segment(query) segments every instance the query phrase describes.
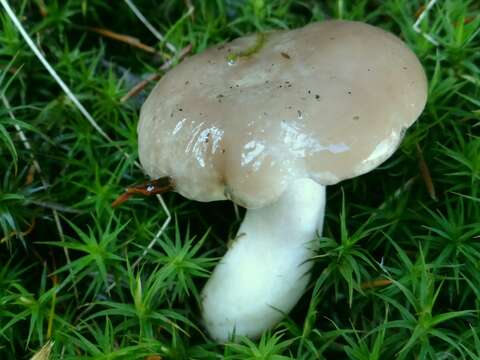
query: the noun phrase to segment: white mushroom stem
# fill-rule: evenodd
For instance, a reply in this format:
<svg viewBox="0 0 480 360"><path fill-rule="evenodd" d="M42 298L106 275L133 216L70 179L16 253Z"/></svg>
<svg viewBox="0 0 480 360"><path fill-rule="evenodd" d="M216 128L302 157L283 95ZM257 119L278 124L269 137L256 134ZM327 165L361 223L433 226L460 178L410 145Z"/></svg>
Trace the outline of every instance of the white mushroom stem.
<svg viewBox="0 0 480 360"><path fill-rule="evenodd" d="M218 341L228 340L232 334L252 337L256 337L279 322L295 305L305 290L308 283L311 264L309 260L313 254L314 246L312 241L322 231L325 202L325 187L309 179L302 179L293 182L278 201L261 209L248 210L236 238L230 248L215 269L202 292L203 319L206 327L211 336Z"/></svg>

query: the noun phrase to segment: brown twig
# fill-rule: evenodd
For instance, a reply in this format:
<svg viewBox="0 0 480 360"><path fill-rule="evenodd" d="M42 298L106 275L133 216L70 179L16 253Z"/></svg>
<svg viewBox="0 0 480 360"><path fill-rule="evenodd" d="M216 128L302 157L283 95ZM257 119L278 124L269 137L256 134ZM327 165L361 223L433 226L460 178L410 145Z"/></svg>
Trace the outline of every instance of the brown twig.
<svg viewBox="0 0 480 360"><path fill-rule="evenodd" d="M423 153L419 145L417 144L416 143L417 156L420 173L423 180L426 186L428 192L431 198L435 201L437 201L436 193L434 185L431 176L428 166L424 158Z"/></svg>

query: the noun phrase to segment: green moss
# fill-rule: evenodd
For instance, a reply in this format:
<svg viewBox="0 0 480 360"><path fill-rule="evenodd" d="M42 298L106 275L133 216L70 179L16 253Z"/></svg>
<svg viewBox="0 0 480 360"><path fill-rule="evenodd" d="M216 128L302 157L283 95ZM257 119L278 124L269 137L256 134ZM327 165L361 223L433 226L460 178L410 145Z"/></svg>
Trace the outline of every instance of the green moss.
<svg viewBox="0 0 480 360"><path fill-rule="evenodd" d="M230 63L234 63L238 61L238 59L243 58L248 58L260 51L265 44L266 40L266 36L267 37L265 33L257 33L256 35L255 42L252 46L242 51L235 53L231 53L227 56L226 60Z"/></svg>

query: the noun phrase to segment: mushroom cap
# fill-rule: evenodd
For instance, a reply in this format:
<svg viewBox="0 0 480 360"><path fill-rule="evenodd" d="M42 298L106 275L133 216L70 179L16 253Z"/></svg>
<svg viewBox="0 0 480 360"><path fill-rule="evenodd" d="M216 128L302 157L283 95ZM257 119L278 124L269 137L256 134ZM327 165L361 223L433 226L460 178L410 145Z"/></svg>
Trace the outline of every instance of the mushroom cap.
<svg viewBox="0 0 480 360"><path fill-rule="evenodd" d="M200 201L230 199L247 208L261 207L276 200L291 181L300 178L310 178L323 185L328 185L369 172L387 159L397 148L406 130L419 116L426 104L427 82L423 68L415 55L400 39L381 29L360 22L340 21L326 21L290 31L266 32L264 43L255 53L229 61L231 55L254 49L260 38L257 34L239 38L229 43L211 48L187 59L165 75L155 87L142 107L138 129L140 161L150 177L170 176L176 184L176 191L188 198Z"/></svg>

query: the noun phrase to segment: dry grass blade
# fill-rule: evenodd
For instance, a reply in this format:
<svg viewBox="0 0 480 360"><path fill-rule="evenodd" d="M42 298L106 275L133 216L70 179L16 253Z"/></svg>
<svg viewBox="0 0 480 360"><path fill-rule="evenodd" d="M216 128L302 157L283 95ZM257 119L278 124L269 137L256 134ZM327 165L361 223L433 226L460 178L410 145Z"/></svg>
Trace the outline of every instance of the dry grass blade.
<svg viewBox="0 0 480 360"><path fill-rule="evenodd" d="M126 95L121 98L121 102L124 103L132 97L137 95L151 82L159 80L162 76L159 74L151 74L145 79L141 81L131 88ZM165 62L160 68L161 71L166 71L172 66L174 62L182 60L185 56L189 54L192 48L192 44L190 44L184 48L180 51L178 56Z"/></svg>
<svg viewBox="0 0 480 360"><path fill-rule="evenodd" d="M142 80L139 82L128 91L126 95L125 95L121 98L120 102L123 103L127 101L131 98L137 96L150 82L159 80L162 76L159 74L150 74L146 79Z"/></svg>
<svg viewBox="0 0 480 360"><path fill-rule="evenodd" d="M26 236L33 231L33 230L35 226L35 218L33 218L31 223L27 228L27 229L19 233L17 231L13 231L7 234L2 238L0 240L0 244L5 242L9 240L11 237L16 236L22 237Z"/></svg>
<svg viewBox="0 0 480 360"><path fill-rule="evenodd" d="M132 266L132 268L135 268L146 255L148 252L158 240L167 227L171 220L171 215L161 195L157 195L158 200L160 201L161 205L165 212L167 216L166 220L161 227L149 244L143 251L141 256L136 260Z"/></svg>
<svg viewBox="0 0 480 360"><path fill-rule="evenodd" d="M39 12L42 17L46 17L48 14L47 6L46 5L44 1L45 0L36 0L36 4L38 8Z"/></svg>
<svg viewBox="0 0 480 360"><path fill-rule="evenodd" d="M176 53L177 51L174 45L166 41L165 41L165 37L158 31L156 29L146 18L135 5L131 0L125 0L125 2L136 16L159 41L164 42L165 42L165 45L172 53Z"/></svg>
<svg viewBox="0 0 480 360"><path fill-rule="evenodd" d="M191 0L185 0L185 4L189 10L189 15L193 22L194 20L195 22L195 16L194 9L195 9L193 5Z"/></svg>
<svg viewBox="0 0 480 360"><path fill-rule="evenodd" d="M432 178L430 173L429 168L424 158L423 153L419 145L417 144L416 146L418 163L421 176L426 186L428 192L430 196L433 200L437 201L436 193Z"/></svg>
<svg viewBox="0 0 480 360"><path fill-rule="evenodd" d="M390 196L379 206L378 205L378 210L384 210L391 201L399 198L405 193L410 190L415 181L417 180L418 176L414 176L416 177L413 177L408 180L398 188L396 189L394 193Z"/></svg>
<svg viewBox="0 0 480 360"><path fill-rule="evenodd" d="M376 280L368 281L361 284L361 288L365 290L365 289L369 289L374 288L387 286L391 284L392 284L392 280L388 279L378 279Z"/></svg>
<svg viewBox="0 0 480 360"><path fill-rule="evenodd" d="M5 67L4 65L0 64L0 68L2 71L6 71L11 74L15 74L14 75L18 72L19 69L15 67L11 66Z"/></svg>
<svg viewBox="0 0 480 360"><path fill-rule="evenodd" d="M85 212L71 207L65 206L61 204L51 202L36 200L29 199L27 203L33 204L37 206L54 210L61 212L75 214L81 214Z"/></svg>
<svg viewBox="0 0 480 360"><path fill-rule="evenodd" d="M156 49L152 47L142 43L139 39L128 35L116 33L116 32L104 28L90 27L89 30L99 34L105 37L121 42L125 43L131 46L142 50L149 53L153 53L153 54L157 53Z"/></svg>
<svg viewBox="0 0 480 360"><path fill-rule="evenodd" d="M413 30L416 32L420 34L431 43L436 46L440 45L439 44L437 40L436 40L430 35L422 31L419 27L420 24L437 1L438 0L430 0L426 6L425 5L420 8L416 15L417 15L417 19L413 25Z"/></svg>
<svg viewBox="0 0 480 360"><path fill-rule="evenodd" d="M34 164L32 164L29 168L26 179L25 184L28 185L32 184L33 183L36 171L36 168Z"/></svg>
<svg viewBox="0 0 480 360"><path fill-rule="evenodd" d="M165 71L171 68L174 63L181 60L191 52L192 48L192 44L188 45L182 49L180 51L175 57L167 61L159 67L161 71Z"/></svg>
<svg viewBox="0 0 480 360"><path fill-rule="evenodd" d="M50 354L54 344L54 342L50 341L48 341L33 357L32 356L30 360L47 360L50 358Z"/></svg>

